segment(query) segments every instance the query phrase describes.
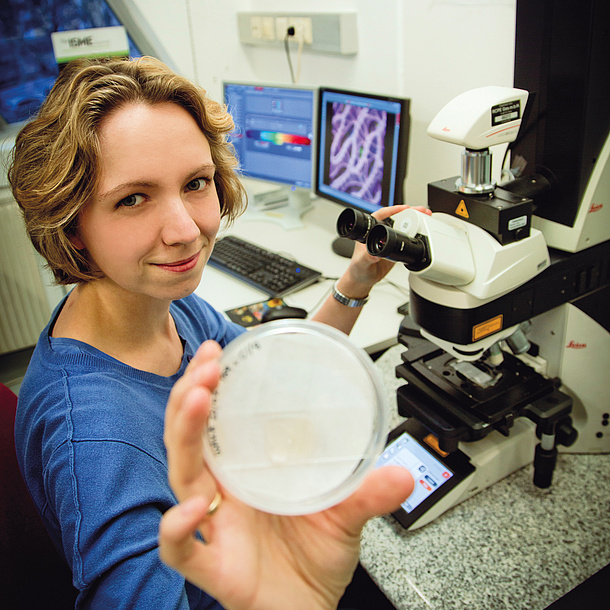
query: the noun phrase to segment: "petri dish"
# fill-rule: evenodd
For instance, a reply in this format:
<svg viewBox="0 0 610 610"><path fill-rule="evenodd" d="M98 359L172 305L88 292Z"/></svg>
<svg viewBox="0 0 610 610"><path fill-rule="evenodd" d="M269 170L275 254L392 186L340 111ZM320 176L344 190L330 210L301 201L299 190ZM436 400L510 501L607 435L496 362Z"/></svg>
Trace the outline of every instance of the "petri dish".
<svg viewBox="0 0 610 610"><path fill-rule="evenodd" d="M378 373L368 355L352 343L346 335L331 327L314 321L287 319L262 324L235 339L223 351L221 359L221 381L213 396L210 414L204 437L204 454L209 467L222 485L232 494L249 505L266 512L282 515L299 515L317 512L337 504L356 490L384 448L387 435L388 411L385 395Z"/></svg>

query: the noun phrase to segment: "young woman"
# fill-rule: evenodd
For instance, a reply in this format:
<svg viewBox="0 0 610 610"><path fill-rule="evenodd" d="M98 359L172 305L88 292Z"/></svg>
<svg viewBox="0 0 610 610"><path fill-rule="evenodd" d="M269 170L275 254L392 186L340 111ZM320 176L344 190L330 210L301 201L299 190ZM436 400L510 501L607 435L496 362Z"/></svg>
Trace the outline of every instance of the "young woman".
<svg viewBox="0 0 610 610"><path fill-rule="evenodd" d="M64 68L38 115L18 135L9 177L15 198L22 209L28 234L61 285L76 285L58 307L40 337L20 391L16 428L16 446L23 475L50 533L70 565L79 594L76 607L109 608L221 608L220 602L159 561L158 535L161 516L177 502L168 482L168 458L163 440L164 418L168 399L168 446L173 448L172 478L179 499L204 496L208 504L218 489L200 459L196 473L183 461L184 452L193 451L186 426L204 426L206 402L197 402L217 384L216 352L243 331L194 294L222 221L231 222L245 207L245 193L234 171L237 162L226 139L233 125L229 114L200 89L152 58L136 60L75 61ZM262 572L253 541L267 519L230 498L218 511L233 547L221 549L222 576L201 570L192 579L230 607L272 607L234 597L247 564L271 588L280 586L287 552L300 562L298 546L305 550L313 542L307 534L340 542L330 595L322 595L322 604L335 604L357 560L357 533L368 516L396 507L410 492L411 478L394 472L392 491L374 493L385 499L352 505L349 518L338 509L324 528L306 520L290 534L289 520L281 519L285 544L298 538L281 556L271 554ZM371 257L359 247L336 288L352 298L362 298L390 270L390 263ZM169 514L165 538L166 560L179 569L185 567L175 556L197 525L183 520L185 511ZM359 313L330 297L315 318L349 333ZM309 574L304 560L304 588L293 591L304 602L304 589L317 593L328 574ZM282 536L271 536L268 544L279 543ZM285 599L283 607L298 607ZM240 556L237 547L249 552Z"/></svg>

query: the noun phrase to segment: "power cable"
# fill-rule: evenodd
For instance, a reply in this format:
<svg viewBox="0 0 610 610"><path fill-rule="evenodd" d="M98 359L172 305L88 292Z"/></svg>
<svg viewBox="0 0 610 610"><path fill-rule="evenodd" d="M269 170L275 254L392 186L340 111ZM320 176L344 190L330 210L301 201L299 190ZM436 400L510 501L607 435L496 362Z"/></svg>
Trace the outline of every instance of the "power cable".
<svg viewBox="0 0 610 610"><path fill-rule="evenodd" d="M284 46L286 54L291 76L291 81L294 85L296 82L292 62L290 54L289 42L289 38L295 35L295 30L292 26L287 29L286 34L284 40Z"/></svg>

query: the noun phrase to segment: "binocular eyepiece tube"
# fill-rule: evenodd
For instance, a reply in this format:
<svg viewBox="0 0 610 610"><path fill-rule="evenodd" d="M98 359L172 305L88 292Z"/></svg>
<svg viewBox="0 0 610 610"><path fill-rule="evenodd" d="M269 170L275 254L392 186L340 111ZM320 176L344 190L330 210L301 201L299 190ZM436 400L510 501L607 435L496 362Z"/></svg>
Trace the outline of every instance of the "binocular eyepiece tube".
<svg viewBox="0 0 610 610"><path fill-rule="evenodd" d="M348 208L341 213L337 221L337 231L340 236L355 240L366 244L368 251L371 255L402 263L410 270L417 271L424 269L430 264L427 240L424 235L412 238L393 229L391 220L381 221L366 213Z"/></svg>
<svg viewBox="0 0 610 610"><path fill-rule="evenodd" d="M337 222L337 231L340 236L360 242L365 244L370 230L381 222L370 215L358 210L347 208L339 215ZM388 219L391 227L392 221Z"/></svg>
<svg viewBox="0 0 610 610"><path fill-rule="evenodd" d="M369 233L366 244L368 251L371 255L402 263L411 271L418 271L423 269L430 264L426 239L422 236L411 238L390 228L382 224L374 227Z"/></svg>

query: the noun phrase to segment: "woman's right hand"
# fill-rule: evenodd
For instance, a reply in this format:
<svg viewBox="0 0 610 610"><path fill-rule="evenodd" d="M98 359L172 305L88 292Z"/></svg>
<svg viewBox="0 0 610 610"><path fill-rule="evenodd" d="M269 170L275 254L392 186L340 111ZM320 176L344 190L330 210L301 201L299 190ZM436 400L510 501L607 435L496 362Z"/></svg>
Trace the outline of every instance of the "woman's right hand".
<svg viewBox="0 0 610 610"><path fill-rule="evenodd" d="M411 476L405 469L389 466L371 472L357 491L343 502L322 512L300 516L278 516L256 510L230 495L214 478L203 457L203 437L210 406L211 395L220 380L220 347L211 341L202 345L171 393L166 412L165 440L168 457L169 481L180 503L165 513L160 526L159 549L162 560L183 574L187 579L213 596L228 609L242 610L310 610L335 608L352 576L358 561L361 529L371 517L392 512L411 494L414 484ZM214 514L208 515L208 508L218 492L223 497ZM196 530L200 532L205 543L195 537Z"/></svg>

